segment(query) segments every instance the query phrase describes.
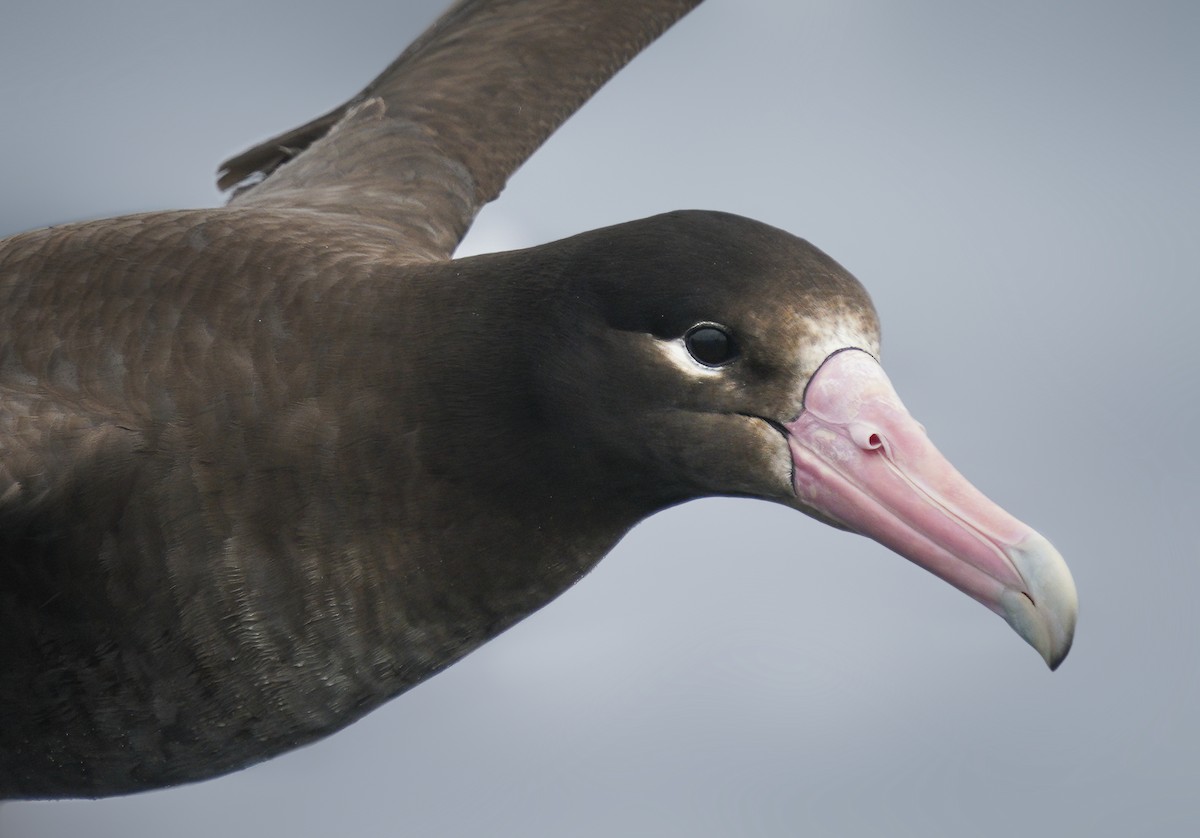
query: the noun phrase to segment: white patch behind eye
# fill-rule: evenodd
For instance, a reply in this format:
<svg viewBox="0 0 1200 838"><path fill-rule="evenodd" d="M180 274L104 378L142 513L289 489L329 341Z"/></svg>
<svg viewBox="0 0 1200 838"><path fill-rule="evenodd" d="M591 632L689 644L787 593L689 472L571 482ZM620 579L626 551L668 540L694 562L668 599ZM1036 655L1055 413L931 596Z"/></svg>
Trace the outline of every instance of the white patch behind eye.
<svg viewBox="0 0 1200 838"><path fill-rule="evenodd" d="M847 310L815 318L808 314L796 314L805 323L798 331L806 337L802 346L798 347L798 369L810 375L833 353L846 348L859 348L879 360L879 342L873 321L856 311ZM698 362L687 349L684 337L668 341L647 335L655 350L678 371L695 380L712 380L722 375L727 368L726 364L714 367Z"/></svg>
<svg viewBox="0 0 1200 838"><path fill-rule="evenodd" d="M657 339L653 340L655 347L671 365L689 377L702 380L717 377L722 374L723 367L711 367L703 364L694 359L686 347L683 337L674 340L666 341Z"/></svg>

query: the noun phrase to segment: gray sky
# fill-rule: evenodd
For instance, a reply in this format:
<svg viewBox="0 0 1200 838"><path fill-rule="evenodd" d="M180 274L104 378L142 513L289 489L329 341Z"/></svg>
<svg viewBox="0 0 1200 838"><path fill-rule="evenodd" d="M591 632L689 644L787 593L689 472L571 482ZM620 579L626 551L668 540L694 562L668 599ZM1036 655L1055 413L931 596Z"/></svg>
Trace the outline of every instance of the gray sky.
<svg viewBox="0 0 1200 838"><path fill-rule="evenodd" d="M0 810L3 838L396 835L946 836L1192 834L1200 825L1200 660L1195 599L1200 583L1196 526L1200 384L1193 341L1200 285L1200 5L1186 2L961 3L710 0L616 78L532 159L481 218L466 245L474 251L523 246L678 207L738 211L806 237L846 265L871 290L885 324L884 363L906 403L951 460L986 493L1048 536L1068 559L1081 592L1076 650L1054 675L999 618L879 546L762 502L717 500L689 504L644 522L578 587L466 660L327 741L214 782L102 802L6 803ZM436 2L17 2L0 26L0 234L76 218L218 203L211 173L223 157L318 114L359 89L438 13Z"/></svg>

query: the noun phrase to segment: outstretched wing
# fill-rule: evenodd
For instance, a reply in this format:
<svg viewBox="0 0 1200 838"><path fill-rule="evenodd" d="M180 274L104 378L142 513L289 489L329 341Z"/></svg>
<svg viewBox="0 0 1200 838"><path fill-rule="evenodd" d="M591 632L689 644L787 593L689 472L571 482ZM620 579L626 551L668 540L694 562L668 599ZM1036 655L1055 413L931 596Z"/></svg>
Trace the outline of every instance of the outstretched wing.
<svg viewBox="0 0 1200 838"><path fill-rule="evenodd" d="M376 79L347 103L301 127L259 145L223 163L218 183L222 189L242 184L229 203L234 206L303 208L369 218L398 227L400 246L419 259L448 259L482 206L497 196L511 174L577 109L616 72L701 0L460 0Z"/></svg>

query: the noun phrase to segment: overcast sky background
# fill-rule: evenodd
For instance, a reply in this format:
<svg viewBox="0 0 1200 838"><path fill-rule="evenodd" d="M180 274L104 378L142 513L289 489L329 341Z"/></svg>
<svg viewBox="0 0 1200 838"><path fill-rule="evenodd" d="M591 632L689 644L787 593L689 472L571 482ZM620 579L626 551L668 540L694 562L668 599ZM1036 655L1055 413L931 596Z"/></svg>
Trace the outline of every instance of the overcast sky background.
<svg viewBox="0 0 1200 838"><path fill-rule="evenodd" d="M98 802L11 803L0 806L2 838L395 835L937 836L1194 834L1200 823L1200 668L1198 494L1200 386L1194 337L1200 304L1200 4L1191 3L710 0L634 62L547 143L482 215L464 247L476 251L524 246L675 208L723 208L805 236L847 266L871 290L884 322L884 363L903 398L943 451L978 487L1054 541L1074 571L1082 605L1075 651L1055 674L999 618L881 547L762 502L713 500L689 504L644 522L577 588L464 661L327 741L230 776L189 787ZM321 113L358 90L431 22L445 2L162 0L105 3L16 0L0 27L0 234L81 218L219 203L212 172L224 157Z"/></svg>

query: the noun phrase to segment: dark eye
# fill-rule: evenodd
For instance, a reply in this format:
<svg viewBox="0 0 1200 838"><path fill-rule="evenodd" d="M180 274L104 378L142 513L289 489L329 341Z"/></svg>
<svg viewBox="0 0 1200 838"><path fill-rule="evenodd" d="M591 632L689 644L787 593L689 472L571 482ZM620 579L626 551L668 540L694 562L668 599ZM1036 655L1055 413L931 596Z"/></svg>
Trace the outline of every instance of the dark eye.
<svg viewBox="0 0 1200 838"><path fill-rule="evenodd" d="M732 338L724 327L714 324L698 324L690 329L685 336L685 344L690 354L699 362L708 366L718 366L727 362L735 356L736 351Z"/></svg>

